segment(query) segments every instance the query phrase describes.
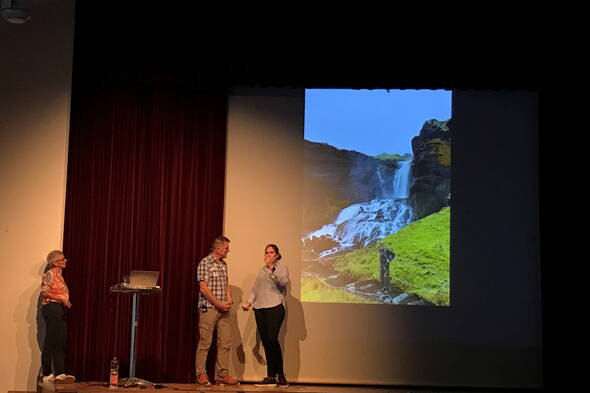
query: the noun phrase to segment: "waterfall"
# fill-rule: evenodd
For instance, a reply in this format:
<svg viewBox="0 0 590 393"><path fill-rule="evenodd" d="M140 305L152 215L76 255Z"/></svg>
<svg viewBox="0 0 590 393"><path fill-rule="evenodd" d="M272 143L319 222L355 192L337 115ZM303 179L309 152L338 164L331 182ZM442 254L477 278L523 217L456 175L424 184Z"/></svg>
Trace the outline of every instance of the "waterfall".
<svg viewBox="0 0 590 393"><path fill-rule="evenodd" d="M410 175L412 160L406 161L399 161L399 167L395 174L393 178L393 198L408 198L410 189Z"/></svg>
<svg viewBox="0 0 590 393"><path fill-rule="evenodd" d="M320 258L338 251L362 247L376 240L395 233L414 220L414 213L407 201L409 194L411 161L399 161L399 166L393 177L393 193L388 197L375 199L371 201L350 205L342 210L335 221L305 235L302 240L316 237L327 236L338 243L338 246L320 253ZM383 180L378 170L378 180L383 186Z"/></svg>
<svg viewBox="0 0 590 393"><path fill-rule="evenodd" d="M385 182L382 177L378 167L376 169L377 177L380 187L380 195L382 195L382 197L385 193Z"/></svg>

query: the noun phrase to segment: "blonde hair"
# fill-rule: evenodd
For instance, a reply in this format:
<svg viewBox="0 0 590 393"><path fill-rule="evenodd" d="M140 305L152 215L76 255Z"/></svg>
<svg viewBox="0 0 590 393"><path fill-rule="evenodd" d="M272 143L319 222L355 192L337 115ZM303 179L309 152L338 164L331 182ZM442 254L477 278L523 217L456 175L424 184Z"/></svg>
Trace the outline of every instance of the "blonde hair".
<svg viewBox="0 0 590 393"><path fill-rule="evenodd" d="M48 253L46 260L47 259L47 264L53 265L54 262L58 260L63 258L64 256L63 252L60 250L54 250Z"/></svg>

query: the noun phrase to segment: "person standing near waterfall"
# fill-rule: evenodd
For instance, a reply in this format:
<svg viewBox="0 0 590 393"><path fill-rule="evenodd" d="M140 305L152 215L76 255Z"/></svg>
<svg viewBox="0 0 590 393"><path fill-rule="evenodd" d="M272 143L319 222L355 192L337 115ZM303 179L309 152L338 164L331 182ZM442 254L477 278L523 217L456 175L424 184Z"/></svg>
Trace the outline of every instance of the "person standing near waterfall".
<svg viewBox="0 0 590 393"><path fill-rule="evenodd" d="M390 263L395 257L395 253L384 246L383 242L379 244L380 274L380 279L382 286L383 284L383 289L389 289L391 284L390 277Z"/></svg>

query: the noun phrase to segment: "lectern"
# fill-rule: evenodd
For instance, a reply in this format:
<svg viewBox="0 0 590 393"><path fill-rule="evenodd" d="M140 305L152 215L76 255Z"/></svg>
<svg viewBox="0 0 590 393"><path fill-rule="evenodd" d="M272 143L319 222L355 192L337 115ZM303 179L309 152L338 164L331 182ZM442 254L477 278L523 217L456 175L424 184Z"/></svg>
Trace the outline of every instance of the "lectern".
<svg viewBox="0 0 590 393"><path fill-rule="evenodd" d="M131 331L129 365L129 377L121 380L118 384L124 387L128 387L138 385L151 386L155 386L155 383L149 381L135 376L136 350L138 319L138 315L139 295L148 295L154 293L159 293L163 290L159 287L145 288L136 288L118 284L111 287L109 291L114 292L131 294L132 298L131 315Z"/></svg>

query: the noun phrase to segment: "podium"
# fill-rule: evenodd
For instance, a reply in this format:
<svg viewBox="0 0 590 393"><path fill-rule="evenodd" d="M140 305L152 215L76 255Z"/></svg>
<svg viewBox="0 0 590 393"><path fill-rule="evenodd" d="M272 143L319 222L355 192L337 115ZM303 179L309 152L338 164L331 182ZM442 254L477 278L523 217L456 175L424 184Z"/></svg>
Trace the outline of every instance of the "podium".
<svg viewBox="0 0 590 393"><path fill-rule="evenodd" d="M154 293L161 293L162 289L160 287L146 288L134 288L118 284L110 287L110 292L131 294L132 298L131 317L131 328L129 366L129 377L123 379L119 382L119 386L128 387L139 385L154 387L155 383L149 381L135 376L136 354L137 331L138 323L138 317L139 295L148 295Z"/></svg>

